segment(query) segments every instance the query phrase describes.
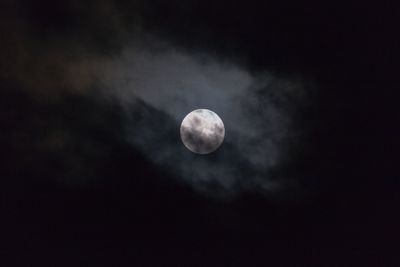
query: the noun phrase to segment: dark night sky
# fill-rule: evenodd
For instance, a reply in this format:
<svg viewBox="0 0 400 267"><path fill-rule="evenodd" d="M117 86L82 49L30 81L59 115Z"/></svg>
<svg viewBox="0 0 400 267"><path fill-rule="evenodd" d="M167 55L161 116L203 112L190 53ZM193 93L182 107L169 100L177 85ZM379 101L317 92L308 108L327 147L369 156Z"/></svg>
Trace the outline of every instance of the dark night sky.
<svg viewBox="0 0 400 267"><path fill-rule="evenodd" d="M39 1L5 0L0 5L0 266L378 266L400 266L400 218L398 211L400 200L397 168L399 141L397 102L398 39L395 18L395 6L380 6L370 2L268 1L144 1ZM227 134L224 144L214 154L198 156L185 149L179 137L180 122L187 113L198 108L210 108L224 119Z"/></svg>

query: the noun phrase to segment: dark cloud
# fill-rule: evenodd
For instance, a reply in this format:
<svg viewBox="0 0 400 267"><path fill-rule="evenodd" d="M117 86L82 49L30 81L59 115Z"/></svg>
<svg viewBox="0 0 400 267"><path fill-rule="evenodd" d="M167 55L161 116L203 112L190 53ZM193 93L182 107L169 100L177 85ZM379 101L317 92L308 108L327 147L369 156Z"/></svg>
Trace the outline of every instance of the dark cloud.
<svg viewBox="0 0 400 267"><path fill-rule="evenodd" d="M246 181L261 189L264 180L269 184L271 172L280 177L301 183L312 184L341 161L341 155L351 146L355 157L359 148L366 149L368 136L360 143L357 136L374 135L373 124L386 124L378 117L384 117L389 106L370 116L370 124L361 124L360 114L378 101L385 101L383 95L390 95L392 77L382 78L388 74L372 68L368 61L387 66L387 53L380 56L372 51L372 47L383 48L367 34L372 30L377 30L380 24L372 19L375 11L366 6L356 21L352 19L357 9L357 5L350 5L342 12L339 6L312 4L312 10L307 5L291 3L271 3L261 8L251 3L232 5L202 1L165 3L160 1L113 2L104 0L99 2L62 2L56 5L45 0L37 3L6 1L2 10L2 34L7 35L1 49L3 87L18 88L36 100L56 102L67 94L75 94L85 98L99 97L121 105L125 116L129 117L139 100L170 117L173 127L177 127L184 115L196 108L210 108L222 116L227 128L227 145L236 146L237 154L245 157L252 174L246 174ZM168 164L161 159L164 152L148 152L149 142L157 143L157 136L143 144L140 134L131 137L127 129L126 140L157 164ZM195 168L192 174L182 175L196 181L198 177L229 177L233 175L219 174L240 171L230 170L231 162L227 159L226 168L212 168L204 175ZM48 143L62 145L69 136L60 129ZM149 128L157 132L149 118L149 125L142 125L144 134ZM170 145L160 145L161 151L173 151ZM374 97L377 86L387 93ZM133 121L126 119L126 128L135 127ZM352 126L354 121L363 125L358 129ZM380 34L381 39L389 39L388 35ZM315 171L310 161L319 166Z"/></svg>
<svg viewBox="0 0 400 267"><path fill-rule="evenodd" d="M227 128L227 143L235 147L235 155L223 155L213 167L206 169L203 162L192 158L190 162L182 161L179 156L171 165L171 155L179 155L181 144L172 145L158 141L161 132L150 118L141 128L133 138L128 131L126 138L157 164L168 165L170 170L193 184L216 183L231 192L231 186L243 180L236 168L252 169L251 174L246 174L246 183L251 183L260 188L275 188L279 185L266 175L270 169L280 164L284 139L301 136L301 130L292 128L291 116L304 102L312 103L310 91L313 87L305 88L303 84L312 85L312 79L306 82L299 71L297 77L291 75L281 76L267 69L254 73L248 65L238 62L235 57L219 52L215 54L199 42L199 46L193 47L170 36L164 36L149 24L153 15L147 13L147 4L138 5L140 12L132 12L132 19L116 4L104 1L94 6L72 2L44 10L35 5L13 5L15 14L21 14L23 23L19 22L19 33L26 42L21 42L21 50L28 50L7 77L22 87L34 92L34 96L44 95L48 98L55 98L72 93L90 98L93 93L121 104L129 115L139 99L172 117L171 122L177 130L180 122L187 113L196 108L210 108L222 116ZM245 157L246 167L232 164L230 158ZM105 27L96 23L102 16L110 20ZM106 41L96 36L100 34L105 37L107 33L113 37ZM136 129L136 121L127 121L127 128L132 127ZM149 150L150 142L158 145L158 151ZM154 5L155 11L164 4ZM269 92L261 98L261 92ZM151 130L156 133L152 134L145 133ZM154 140L146 140L152 135ZM34 39L32 35L40 36Z"/></svg>

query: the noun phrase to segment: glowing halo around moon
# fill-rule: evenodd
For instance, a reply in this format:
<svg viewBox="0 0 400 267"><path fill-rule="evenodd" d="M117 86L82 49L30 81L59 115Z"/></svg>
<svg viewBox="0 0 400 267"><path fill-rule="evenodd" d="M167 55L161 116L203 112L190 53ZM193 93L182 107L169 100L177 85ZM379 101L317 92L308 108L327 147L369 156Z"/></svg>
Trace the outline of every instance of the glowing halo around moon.
<svg viewBox="0 0 400 267"><path fill-rule="evenodd" d="M208 154L213 152L219 148L223 141L225 136L225 128L223 123L221 119L217 114L210 110L206 109L198 109L193 111L186 115L181 124L180 133L182 141L186 148L194 153L201 154Z"/></svg>

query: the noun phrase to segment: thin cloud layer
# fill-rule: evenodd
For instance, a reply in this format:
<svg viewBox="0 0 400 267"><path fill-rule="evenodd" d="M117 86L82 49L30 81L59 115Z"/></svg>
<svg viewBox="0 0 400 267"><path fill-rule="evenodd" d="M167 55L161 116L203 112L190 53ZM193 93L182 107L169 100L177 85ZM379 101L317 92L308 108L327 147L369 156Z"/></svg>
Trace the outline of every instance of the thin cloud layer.
<svg viewBox="0 0 400 267"><path fill-rule="evenodd" d="M285 144L285 140L292 138L297 130L292 127L291 120L292 112L305 101L306 89L299 80L279 78L267 71L256 75L252 74L244 68L227 61L222 62L205 54L201 55L180 51L172 46L159 41L161 49L157 51L148 49L138 42L131 45L122 53L108 62L106 72L101 75L97 81L104 95L122 104L128 114L136 112L143 113L140 120L135 116L127 122L126 138L156 164L202 191L207 191L209 186L216 187L225 194L253 187L257 190L266 191L274 191L286 183L285 178L274 177L269 173L280 166L284 152L288 149ZM207 158L192 154L184 148L179 136L180 123L189 112L199 108L205 108L215 111L223 119L226 129L226 138L224 144L214 155ZM154 111L136 111L138 103L148 106ZM154 119L158 112L166 114L168 122Z"/></svg>
<svg viewBox="0 0 400 267"><path fill-rule="evenodd" d="M99 15L108 10L107 16L113 20L106 28L100 28L95 24L64 29L67 33L60 40L51 28L35 34L42 34L43 38L32 39L30 35L36 30L17 20L13 20L15 31L11 39L19 45L12 49L12 42L8 43L11 53L16 59L4 73L6 79L18 85L35 97L46 99L62 98L64 94L75 94L85 98L102 98L122 106L127 118L125 126L125 138L134 149L138 149L157 166L161 167L179 181L190 184L200 191L221 194L230 194L244 190L275 191L294 181L278 171L288 160L288 152L303 132L292 124L297 111L306 103L313 102L308 98L310 86L302 79L288 75L280 76L264 67L239 63L242 52L216 53L202 42L197 48L186 47L170 36L162 36L161 32L146 33L147 24L139 23L141 14L130 20L116 7L103 10L101 4L93 11ZM183 147L179 135L180 123L189 112L199 108L206 108L214 111L223 119L226 130L225 142L220 149L208 157L193 155ZM116 38L103 42L96 42L96 36L106 30L110 31ZM85 17L85 6L78 6L77 16L86 21L92 17ZM86 31L95 34L87 38ZM75 9L74 5L64 10Z"/></svg>

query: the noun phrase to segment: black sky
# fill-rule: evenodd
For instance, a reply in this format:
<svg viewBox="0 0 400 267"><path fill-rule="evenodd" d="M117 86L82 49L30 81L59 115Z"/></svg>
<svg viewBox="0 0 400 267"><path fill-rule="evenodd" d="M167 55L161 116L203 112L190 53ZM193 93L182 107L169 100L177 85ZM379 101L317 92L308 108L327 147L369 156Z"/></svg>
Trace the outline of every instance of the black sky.
<svg viewBox="0 0 400 267"><path fill-rule="evenodd" d="M384 6L369 2L273 1L115 1L19 1L2 1L0 8L0 197L0 266L395 266L399 265L399 176L397 171L398 151L397 79L398 45L395 18L395 6ZM227 127L226 141L216 153L200 157L185 150L179 138L179 122L187 112L200 107L194 105L205 105L219 114Z"/></svg>

